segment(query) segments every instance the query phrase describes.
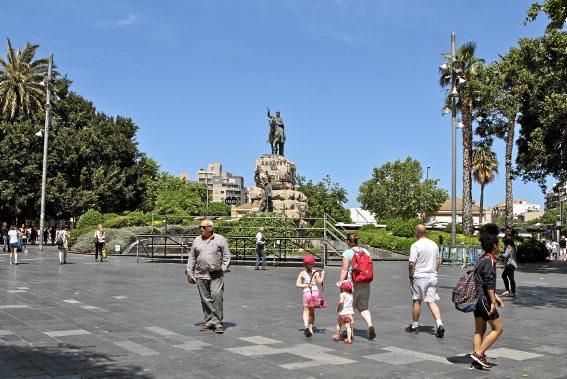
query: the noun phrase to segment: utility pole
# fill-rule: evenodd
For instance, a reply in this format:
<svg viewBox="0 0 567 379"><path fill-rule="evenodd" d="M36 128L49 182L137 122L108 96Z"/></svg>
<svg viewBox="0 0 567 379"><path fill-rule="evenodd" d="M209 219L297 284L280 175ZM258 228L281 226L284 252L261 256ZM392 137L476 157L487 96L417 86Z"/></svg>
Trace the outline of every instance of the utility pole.
<svg viewBox="0 0 567 379"><path fill-rule="evenodd" d="M47 76L45 80L46 93L45 116L44 134L43 157L41 192L41 201L39 242L40 252L44 252L43 233L45 225L45 213L46 191L47 162L48 152L48 135L51 118L51 108L52 110L51 99L50 86L52 78L53 58L53 54L50 54L48 60L48 69Z"/></svg>
<svg viewBox="0 0 567 379"><path fill-rule="evenodd" d="M456 195L457 187L456 183L457 169L456 136L456 130L457 96L451 96L451 116L452 114L451 123L452 157L452 162L451 209L451 245L455 247L456 241ZM451 69L452 93L456 92L456 78L453 65L456 60L456 37L455 32L451 32Z"/></svg>

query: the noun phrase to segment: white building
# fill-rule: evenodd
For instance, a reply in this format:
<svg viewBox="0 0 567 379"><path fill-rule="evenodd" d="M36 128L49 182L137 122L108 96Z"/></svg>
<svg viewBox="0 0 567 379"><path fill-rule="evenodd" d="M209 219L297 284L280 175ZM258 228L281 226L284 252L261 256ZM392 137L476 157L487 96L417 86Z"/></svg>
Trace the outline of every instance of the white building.
<svg viewBox="0 0 567 379"><path fill-rule="evenodd" d="M227 197L233 197L237 199L239 204L247 203L248 197L248 193L247 189L244 185L244 178L241 176L236 176L222 170L222 164L214 162L207 165L207 170L201 169L196 173L197 181L201 183L206 183L209 191L209 202L224 202Z"/></svg>
<svg viewBox="0 0 567 379"><path fill-rule="evenodd" d="M541 210L541 205L539 204L530 203L526 201L521 199L513 200L513 214L515 219L521 219L525 221L541 216L543 213ZM497 217L505 215L505 202L500 202L497 206L493 208L493 214Z"/></svg>
<svg viewBox="0 0 567 379"><path fill-rule="evenodd" d="M350 213L350 216L353 224L359 225L376 224L376 220L374 215L369 211L365 210L361 208L351 208L349 209Z"/></svg>

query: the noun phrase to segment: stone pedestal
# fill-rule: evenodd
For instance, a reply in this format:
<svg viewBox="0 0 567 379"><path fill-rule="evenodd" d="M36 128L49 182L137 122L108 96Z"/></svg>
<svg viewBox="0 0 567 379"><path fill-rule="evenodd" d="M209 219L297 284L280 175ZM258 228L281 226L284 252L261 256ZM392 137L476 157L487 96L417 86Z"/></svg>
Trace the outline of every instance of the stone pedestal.
<svg viewBox="0 0 567 379"><path fill-rule="evenodd" d="M256 160L255 167L255 176L254 176L256 187L252 188L249 193L251 198L253 211L258 211L260 206L261 201L264 196L264 184L268 179L272 186L272 199L274 212L279 213L285 213L288 218L301 219L305 217L308 209L307 198L302 192L295 190L295 186L296 168L295 164L284 157L277 155L267 154L261 156Z"/></svg>

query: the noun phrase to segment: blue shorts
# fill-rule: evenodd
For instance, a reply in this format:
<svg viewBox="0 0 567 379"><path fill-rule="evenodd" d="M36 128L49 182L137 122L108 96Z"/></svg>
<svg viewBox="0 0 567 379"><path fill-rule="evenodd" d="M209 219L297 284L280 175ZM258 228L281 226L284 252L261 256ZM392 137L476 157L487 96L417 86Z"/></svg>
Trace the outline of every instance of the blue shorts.
<svg viewBox="0 0 567 379"><path fill-rule="evenodd" d="M16 249L20 247L20 244L18 243L10 243L9 246L11 249Z"/></svg>

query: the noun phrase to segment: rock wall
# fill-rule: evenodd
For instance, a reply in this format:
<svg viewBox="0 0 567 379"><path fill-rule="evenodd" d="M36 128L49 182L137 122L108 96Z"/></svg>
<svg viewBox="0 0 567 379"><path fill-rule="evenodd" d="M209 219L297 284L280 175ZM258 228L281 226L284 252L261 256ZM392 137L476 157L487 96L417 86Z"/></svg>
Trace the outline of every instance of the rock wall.
<svg viewBox="0 0 567 379"><path fill-rule="evenodd" d="M261 156L256 160L255 169L255 178L256 187L252 188L249 193L251 198L253 211L258 211L260 206L261 201L264 196L264 184L268 179L272 185L272 200L274 212L278 212L285 213L288 218L301 219L305 217L308 209L307 198L302 192L295 190L296 167L295 164L284 157L277 155L266 154Z"/></svg>

